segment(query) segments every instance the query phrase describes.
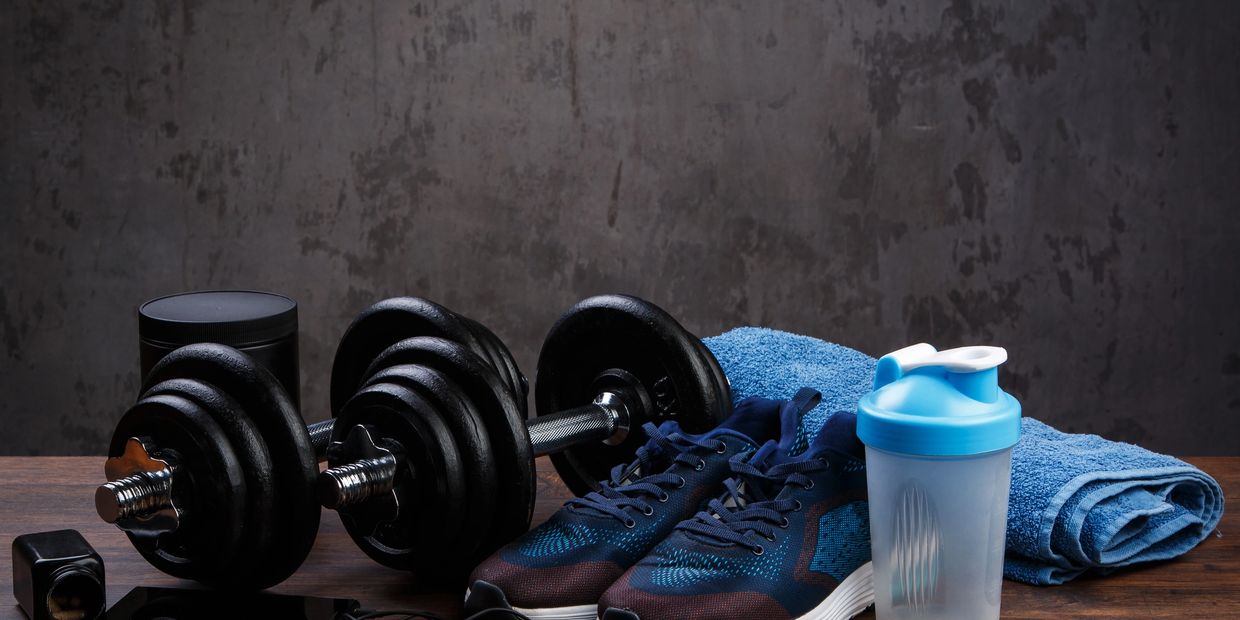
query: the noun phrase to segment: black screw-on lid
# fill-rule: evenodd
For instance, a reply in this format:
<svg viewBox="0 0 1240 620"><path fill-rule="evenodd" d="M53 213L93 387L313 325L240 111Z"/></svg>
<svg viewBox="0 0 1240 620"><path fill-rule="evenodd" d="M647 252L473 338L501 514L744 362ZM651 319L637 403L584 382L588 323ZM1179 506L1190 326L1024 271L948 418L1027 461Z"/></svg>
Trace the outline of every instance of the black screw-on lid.
<svg viewBox="0 0 1240 620"><path fill-rule="evenodd" d="M256 291L228 290L224 291L201 291L176 294L147 301L139 307L139 336L144 340L175 346L204 342L212 342L240 348L265 343L295 334L297 330L297 307L295 301L282 295Z"/></svg>

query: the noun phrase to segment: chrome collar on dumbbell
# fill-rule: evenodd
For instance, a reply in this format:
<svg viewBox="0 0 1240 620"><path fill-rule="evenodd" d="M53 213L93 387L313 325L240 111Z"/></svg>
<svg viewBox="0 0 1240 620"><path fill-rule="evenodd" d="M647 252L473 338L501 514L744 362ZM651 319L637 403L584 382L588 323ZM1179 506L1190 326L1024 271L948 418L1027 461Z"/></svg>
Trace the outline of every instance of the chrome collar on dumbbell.
<svg viewBox="0 0 1240 620"><path fill-rule="evenodd" d="M173 502L172 487L177 467L175 457L163 453L159 459L152 456L150 447L139 438L130 438L122 455L108 459L105 464L105 475L109 481L97 488L95 495L96 510L103 520L139 537L152 537L176 530L180 523L183 512Z"/></svg>
<svg viewBox="0 0 1240 620"><path fill-rule="evenodd" d="M95 505L97 513L105 522L114 524L119 528L140 537L152 537L175 531L185 513L174 503L172 491L177 471L176 458L167 451L160 451L160 458L151 457L156 448L147 440L130 437L122 455L105 460L105 476L110 481L96 488ZM319 462L324 461L333 426L332 419L308 425L307 430Z"/></svg>
<svg viewBox="0 0 1240 620"><path fill-rule="evenodd" d="M323 506L336 510L345 518L351 519L359 527L372 532L381 524L394 521L400 514L400 501L395 489L396 479L403 466L411 476L414 472L403 459L402 448L397 442L381 438L376 441L368 427L356 424L348 433L344 441L331 444L328 448L333 461L349 461L345 465L329 468L320 474L318 488L320 500Z"/></svg>

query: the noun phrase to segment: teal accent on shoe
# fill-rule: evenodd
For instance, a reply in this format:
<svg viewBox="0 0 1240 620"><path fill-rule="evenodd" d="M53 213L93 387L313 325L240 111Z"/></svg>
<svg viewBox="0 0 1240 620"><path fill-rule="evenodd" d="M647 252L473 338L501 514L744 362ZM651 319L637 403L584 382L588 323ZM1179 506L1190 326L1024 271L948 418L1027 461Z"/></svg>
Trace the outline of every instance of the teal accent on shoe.
<svg viewBox="0 0 1240 620"><path fill-rule="evenodd" d="M839 581L843 581L860 565L870 561L871 555L868 505L867 501L854 501L838 507L821 516L818 521L818 534L815 552L810 563L810 571L827 574Z"/></svg>

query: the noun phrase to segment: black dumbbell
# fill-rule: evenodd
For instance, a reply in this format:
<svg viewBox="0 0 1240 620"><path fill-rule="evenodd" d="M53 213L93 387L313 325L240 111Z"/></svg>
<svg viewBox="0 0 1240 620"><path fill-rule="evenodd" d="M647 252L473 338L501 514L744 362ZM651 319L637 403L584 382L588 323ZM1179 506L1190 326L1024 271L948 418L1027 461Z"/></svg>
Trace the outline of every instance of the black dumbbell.
<svg viewBox="0 0 1240 620"><path fill-rule="evenodd" d="M372 306L355 320L341 341L333 367L331 388L334 419L305 428L275 380L241 353L219 345L192 345L173 352L150 372L142 399L123 418L112 441L108 483L99 489L95 501L102 517L123 524L142 554L167 573L224 585L264 587L286 578L304 559L318 525L317 507L311 508L317 458L326 457L331 467L317 478L319 500L339 510L350 534L368 555L384 564L436 576L459 575L492 550L528 528L535 493L534 455L552 453L556 468L575 493L585 491L615 463L629 460L644 438L628 431L644 422L675 418L688 430L705 430L722 420L731 408L727 383L709 350L659 308L633 297L603 295L576 304L553 328L540 354L536 398L540 411L556 411L525 424L526 383L506 347L489 330L436 304L416 298L389 299ZM593 438L604 442L581 450Z"/></svg>
<svg viewBox="0 0 1240 620"><path fill-rule="evenodd" d="M633 297L613 295L588 298L568 310L549 332L539 357L535 396L539 416L526 423L519 407L525 382L504 345L487 329L424 300L409 298L386 300L360 314L342 340L333 368L331 392L336 419L327 458L331 467L319 477L323 504L340 510L350 534L368 555L386 565L420 572L466 570L482 557L529 527L536 481L532 457L548 453L565 483L578 495L592 489L616 463L629 461L646 437L636 430L645 422L677 418L685 429L699 432L714 426L731 411L730 391L716 360L700 341L657 306ZM415 420L423 429L402 428ZM473 335L479 346L467 345Z"/></svg>

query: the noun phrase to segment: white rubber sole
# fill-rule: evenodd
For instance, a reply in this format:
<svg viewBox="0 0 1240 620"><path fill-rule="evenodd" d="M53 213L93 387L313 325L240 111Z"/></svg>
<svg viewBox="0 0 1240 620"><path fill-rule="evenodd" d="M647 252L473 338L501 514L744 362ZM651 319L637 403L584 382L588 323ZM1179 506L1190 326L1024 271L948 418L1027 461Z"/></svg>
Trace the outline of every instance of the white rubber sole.
<svg viewBox="0 0 1240 620"><path fill-rule="evenodd" d="M796 620L846 620L859 614L874 603L875 597L872 562L867 562L851 574L821 603L806 614L801 616Z"/></svg>
<svg viewBox="0 0 1240 620"><path fill-rule="evenodd" d="M590 604L583 605L553 608L529 608L513 607L512 610L533 619L544 620L597 620L599 613L597 605ZM468 599L470 592L467 588L465 599Z"/></svg>
<svg viewBox="0 0 1240 620"><path fill-rule="evenodd" d="M597 605L581 605L567 607L536 609L514 607L513 610L532 618L542 620L597 620L599 614Z"/></svg>

